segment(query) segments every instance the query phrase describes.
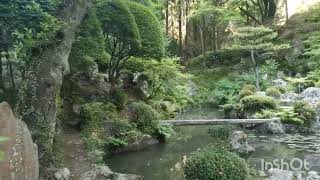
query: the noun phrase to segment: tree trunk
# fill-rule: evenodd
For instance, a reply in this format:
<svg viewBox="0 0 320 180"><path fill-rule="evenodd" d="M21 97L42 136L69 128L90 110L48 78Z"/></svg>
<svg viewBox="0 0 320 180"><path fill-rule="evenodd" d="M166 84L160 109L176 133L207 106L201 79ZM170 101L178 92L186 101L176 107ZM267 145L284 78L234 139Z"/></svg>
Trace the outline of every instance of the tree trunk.
<svg viewBox="0 0 320 180"><path fill-rule="evenodd" d="M258 91L262 90L260 88L260 85L259 72L260 74L259 70L259 66L255 59L254 51L252 49L251 54L251 58L254 65L255 77L256 81L256 85L257 91Z"/></svg>
<svg viewBox="0 0 320 180"><path fill-rule="evenodd" d="M200 35L201 47L202 53L204 56L206 51L205 48L206 48L205 45L204 37L204 33L200 25L199 28Z"/></svg>
<svg viewBox="0 0 320 180"><path fill-rule="evenodd" d="M178 12L179 10L178 14L179 12L178 22L179 26L178 24L179 28L178 26L179 30L179 55L182 56L183 43L182 36L182 3L181 1L183 0L178 0L178 9L179 7Z"/></svg>
<svg viewBox="0 0 320 180"><path fill-rule="evenodd" d="M288 0L284 0L285 6L285 14L286 18L286 22L287 24L289 19L288 6Z"/></svg>
<svg viewBox="0 0 320 180"><path fill-rule="evenodd" d="M3 74L2 76L3 72L3 67L1 53L0 51L0 90L4 87Z"/></svg>
<svg viewBox="0 0 320 180"><path fill-rule="evenodd" d="M11 88L14 89L15 89L15 85L14 76L13 72L12 63L9 59L9 55L7 56L9 65L9 71L11 84Z"/></svg>
<svg viewBox="0 0 320 180"><path fill-rule="evenodd" d="M168 36L169 32L169 0L166 0L166 16L165 14L166 18L165 16L166 20L165 18L166 26L166 33Z"/></svg>
<svg viewBox="0 0 320 180"><path fill-rule="evenodd" d="M43 171L52 164L52 152L53 140L56 134L56 117L57 113L56 100L60 93L60 89L62 85L63 77L69 73L69 64L68 60L72 45L74 41L76 31L82 20L85 14L89 4L89 0L74 0L68 2L63 10L59 14L60 19L64 22L65 25L60 32L64 34L63 39L53 45L43 49L41 54L33 58L33 61L30 65L21 89L21 95L18 106L17 112L21 119L26 122L39 149L39 156L42 169L40 170Z"/></svg>

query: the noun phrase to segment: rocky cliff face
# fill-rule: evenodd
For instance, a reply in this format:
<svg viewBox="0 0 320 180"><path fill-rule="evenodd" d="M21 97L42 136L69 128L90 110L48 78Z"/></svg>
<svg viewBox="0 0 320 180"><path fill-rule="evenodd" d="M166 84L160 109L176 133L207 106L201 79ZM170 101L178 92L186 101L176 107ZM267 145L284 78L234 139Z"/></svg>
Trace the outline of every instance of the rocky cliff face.
<svg viewBox="0 0 320 180"><path fill-rule="evenodd" d="M5 157L0 163L0 179L7 180L35 180L39 179L39 172L38 153L37 146L33 142L29 131L25 123L20 120L17 120L14 116L10 106L4 102L0 104L0 135L8 139L0 144L0 150L5 153Z"/></svg>

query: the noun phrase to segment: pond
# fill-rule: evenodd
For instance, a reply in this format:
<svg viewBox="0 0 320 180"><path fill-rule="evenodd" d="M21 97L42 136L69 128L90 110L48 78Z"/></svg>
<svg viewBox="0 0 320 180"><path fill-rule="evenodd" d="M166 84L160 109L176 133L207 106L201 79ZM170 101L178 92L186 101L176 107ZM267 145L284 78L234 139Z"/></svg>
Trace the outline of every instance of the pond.
<svg viewBox="0 0 320 180"><path fill-rule="evenodd" d="M178 180L182 179L181 162L185 156L188 157L190 153L206 146L214 142L216 140L207 134L208 126L187 126L183 127L176 127L174 128L176 132L166 143L156 145L142 151L123 154L113 156L108 162L108 164L113 171L124 173L139 174L143 175L145 179L160 180ZM248 143L257 149L247 160L249 164L255 167L259 170L266 168L266 163L272 162L278 159L283 161L284 168L286 168L286 163L290 164L292 162L294 167L299 167L300 163L297 159L304 161L305 160L310 164L311 170L318 171L320 168L320 133L306 136L298 134L277 136L275 135L267 135L255 134L251 132L247 132L249 135ZM207 119L221 117L222 113L214 109L207 109L195 109L184 115L179 119Z"/></svg>

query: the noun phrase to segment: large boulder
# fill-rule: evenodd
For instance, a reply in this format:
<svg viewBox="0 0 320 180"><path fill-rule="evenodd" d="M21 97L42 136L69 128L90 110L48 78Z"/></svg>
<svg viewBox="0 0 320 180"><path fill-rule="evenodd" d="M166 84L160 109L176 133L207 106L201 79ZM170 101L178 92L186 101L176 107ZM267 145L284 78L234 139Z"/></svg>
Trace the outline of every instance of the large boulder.
<svg viewBox="0 0 320 180"><path fill-rule="evenodd" d="M294 176L293 172L285 170L277 169L269 169L268 172L268 180L293 180Z"/></svg>
<svg viewBox="0 0 320 180"><path fill-rule="evenodd" d="M247 138L248 138L247 134L242 131L237 131L235 132L234 132L231 138L231 142L230 142L232 150L242 155L248 155L256 150L253 147L247 143Z"/></svg>
<svg viewBox="0 0 320 180"><path fill-rule="evenodd" d="M258 132L266 134L284 134L285 132L284 126L279 122L269 122L271 123L266 123L258 126L256 129Z"/></svg>
<svg viewBox="0 0 320 180"><path fill-rule="evenodd" d="M141 137L136 140L131 140L133 141L128 142L128 144L120 147L116 149L113 153L116 154L127 152L132 152L141 150L151 146L159 143L159 140L156 139L149 135L142 135Z"/></svg>
<svg viewBox="0 0 320 180"><path fill-rule="evenodd" d="M286 88L287 86L287 82L283 81L285 80L279 79L274 80L272 81L272 85L275 87Z"/></svg>
<svg viewBox="0 0 320 180"><path fill-rule="evenodd" d="M308 88L302 92L302 100L306 102L313 107L315 107L319 104L320 100L320 88L310 87Z"/></svg>
<svg viewBox="0 0 320 180"><path fill-rule="evenodd" d="M125 174L115 173L107 166L97 166L95 167L89 171L82 174L80 180L105 180L109 179L110 180L143 180L143 176L131 174Z"/></svg>
<svg viewBox="0 0 320 180"><path fill-rule="evenodd" d="M294 104L294 102L298 101L299 99L300 101L300 95L296 93L291 92L287 92L289 93L282 94L280 98L280 100L282 104L282 105L286 106L290 106Z"/></svg>
<svg viewBox="0 0 320 180"><path fill-rule="evenodd" d="M9 139L4 142L0 143L0 151L4 151L5 155L4 159L0 161L0 179L7 180L39 180L39 170L38 153L37 146L33 142L29 131L25 123L15 118L12 111L10 106L6 102L0 103L0 136L7 138Z"/></svg>
<svg viewBox="0 0 320 180"><path fill-rule="evenodd" d="M81 109L84 104L91 102L97 101L101 99L106 99L110 92L110 85L106 81L106 74L94 73L90 75L83 73L79 73L68 76L65 76L61 92L63 103L63 107L64 121L70 125L75 126L79 125L81 120L80 115Z"/></svg>

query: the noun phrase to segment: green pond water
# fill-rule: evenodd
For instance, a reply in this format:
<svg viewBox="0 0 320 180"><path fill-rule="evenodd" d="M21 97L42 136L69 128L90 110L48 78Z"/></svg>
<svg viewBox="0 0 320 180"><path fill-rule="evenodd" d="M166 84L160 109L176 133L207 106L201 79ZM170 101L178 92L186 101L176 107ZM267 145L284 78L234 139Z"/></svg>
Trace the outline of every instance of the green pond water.
<svg viewBox="0 0 320 180"><path fill-rule="evenodd" d="M108 162L108 164L113 171L124 173L139 174L144 176L146 180L178 180L183 179L182 176L181 166L184 156L188 157L190 153L206 146L214 142L216 140L207 134L208 126L187 126L183 127L176 127L174 128L176 132L166 143L156 145L138 152L127 153L113 156ZM278 159L283 161L284 168L286 168L285 163L292 163L294 168L298 168L301 162L294 158L298 158L302 161L304 160L310 164L311 170L319 172L320 168L320 132L315 134L309 135L294 134L278 136L276 135L270 135L254 134L253 132L247 131L249 135L248 143L253 146L256 150L246 161L260 171L266 168L264 162L271 162ZM206 119L222 117L222 113L214 109L210 109L195 109L180 117L182 119Z"/></svg>

